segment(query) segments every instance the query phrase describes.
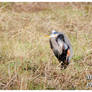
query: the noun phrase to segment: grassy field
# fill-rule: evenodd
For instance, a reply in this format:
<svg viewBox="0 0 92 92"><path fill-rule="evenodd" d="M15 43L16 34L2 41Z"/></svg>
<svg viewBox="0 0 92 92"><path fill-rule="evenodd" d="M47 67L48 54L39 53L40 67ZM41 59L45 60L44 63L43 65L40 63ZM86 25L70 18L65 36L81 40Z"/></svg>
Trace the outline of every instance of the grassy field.
<svg viewBox="0 0 92 92"><path fill-rule="evenodd" d="M87 80L86 78L88 75L92 75L92 3L0 3L0 89L19 89L19 90L23 89L24 90L28 89L32 90L43 89L49 90L57 89L61 90L66 89L70 90L83 89L92 89L92 87L87 87L87 83L91 83L91 80ZM46 37L46 35L50 35L51 30L55 29L66 34L70 40L73 48L73 52L74 54L70 64L67 68L67 69L62 70L60 69L60 65L58 61L50 48L49 42L49 38Z"/></svg>

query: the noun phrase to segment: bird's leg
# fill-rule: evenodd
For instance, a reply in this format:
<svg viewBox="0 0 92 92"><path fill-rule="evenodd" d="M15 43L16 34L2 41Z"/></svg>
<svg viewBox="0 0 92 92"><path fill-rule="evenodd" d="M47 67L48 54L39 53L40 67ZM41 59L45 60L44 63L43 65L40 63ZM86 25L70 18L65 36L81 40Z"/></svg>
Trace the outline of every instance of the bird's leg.
<svg viewBox="0 0 92 92"><path fill-rule="evenodd" d="M64 63L61 63L61 69L65 68L64 67Z"/></svg>
<svg viewBox="0 0 92 92"><path fill-rule="evenodd" d="M61 63L61 69L66 69L67 68L67 64L63 63Z"/></svg>
<svg viewBox="0 0 92 92"><path fill-rule="evenodd" d="M65 61L61 64L61 68L62 68L66 69L69 63L67 60Z"/></svg>
<svg viewBox="0 0 92 92"><path fill-rule="evenodd" d="M68 68L67 67L67 64L64 64L64 69Z"/></svg>

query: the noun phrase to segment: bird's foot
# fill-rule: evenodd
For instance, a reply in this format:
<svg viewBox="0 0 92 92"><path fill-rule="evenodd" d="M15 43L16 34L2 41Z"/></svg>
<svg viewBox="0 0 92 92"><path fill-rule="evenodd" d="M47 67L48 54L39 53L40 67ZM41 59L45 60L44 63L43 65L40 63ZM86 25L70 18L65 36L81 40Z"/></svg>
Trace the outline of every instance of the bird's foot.
<svg viewBox="0 0 92 92"><path fill-rule="evenodd" d="M64 69L68 68L67 67L67 65L63 63L61 63L61 70Z"/></svg>

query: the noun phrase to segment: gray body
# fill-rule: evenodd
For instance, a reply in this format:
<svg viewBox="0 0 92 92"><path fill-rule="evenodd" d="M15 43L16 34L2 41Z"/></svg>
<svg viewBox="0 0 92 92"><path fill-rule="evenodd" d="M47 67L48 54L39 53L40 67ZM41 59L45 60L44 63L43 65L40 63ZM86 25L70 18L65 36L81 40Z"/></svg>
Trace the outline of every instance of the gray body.
<svg viewBox="0 0 92 92"><path fill-rule="evenodd" d="M64 64L66 60L68 65L69 64L71 59L73 55L72 47L70 42L68 38L63 34L65 33L60 32L56 32L58 33L57 37L54 37L50 38L50 44L51 48L53 51L55 55L59 61L60 63L62 61ZM66 55L67 57L67 52L68 48L70 51L70 55L67 59ZM62 39L62 37L63 37L63 38Z"/></svg>

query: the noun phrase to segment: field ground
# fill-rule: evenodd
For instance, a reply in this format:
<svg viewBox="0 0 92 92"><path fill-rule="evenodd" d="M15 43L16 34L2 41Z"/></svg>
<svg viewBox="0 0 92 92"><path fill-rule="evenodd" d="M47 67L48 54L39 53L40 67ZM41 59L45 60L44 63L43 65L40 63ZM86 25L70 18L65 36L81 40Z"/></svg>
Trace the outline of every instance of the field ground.
<svg viewBox="0 0 92 92"><path fill-rule="evenodd" d="M87 80L86 78L88 75L92 75L92 3L59 3L28 3L0 3L0 89L32 89L30 90L37 89L66 89L70 90L83 89L92 89L92 87L87 87L87 83L91 83L91 80ZM66 34L70 40L73 48L73 52L74 54L70 64L67 68L68 69L61 70L60 67L58 60L57 60L49 46L49 39L45 35L49 35L52 29L55 29Z"/></svg>

